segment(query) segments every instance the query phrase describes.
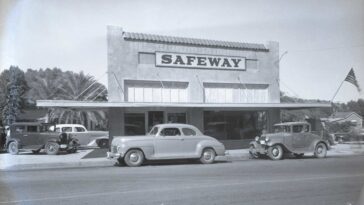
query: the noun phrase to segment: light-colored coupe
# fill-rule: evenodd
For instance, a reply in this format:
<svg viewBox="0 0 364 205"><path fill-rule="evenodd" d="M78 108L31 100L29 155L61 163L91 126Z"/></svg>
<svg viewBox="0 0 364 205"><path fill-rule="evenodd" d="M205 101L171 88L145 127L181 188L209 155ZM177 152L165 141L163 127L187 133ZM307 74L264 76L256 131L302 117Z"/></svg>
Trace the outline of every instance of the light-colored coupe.
<svg viewBox="0 0 364 205"><path fill-rule="evenodd" d="M225 155L225 146L214 138L203 135L195 126L184 124L161 124L159 125L155 125L151 130L148 135L144 136L114 137L111 146L111 152L107 152L107 159L115 159L119 161L119 163L125 162L126 165L131 166L140 166L146 160L178 159L199 159L201 163L206 164L213 163L216 156L221 156Z"/></svg>

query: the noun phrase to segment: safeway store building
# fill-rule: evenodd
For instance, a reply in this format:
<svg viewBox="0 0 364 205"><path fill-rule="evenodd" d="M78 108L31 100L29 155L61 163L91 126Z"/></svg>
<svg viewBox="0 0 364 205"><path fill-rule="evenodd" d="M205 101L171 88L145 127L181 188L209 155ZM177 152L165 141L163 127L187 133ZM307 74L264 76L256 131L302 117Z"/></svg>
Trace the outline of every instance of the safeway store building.
<svg viewBox="0 0 364 205"><path fill-rule="evenodd" d="M275 42L269 42L265 44L257 44L221 41L124 32L122 28L109 26L107 32L108 60L108 102L51 101L38 101L37 105L43 107L71 107L79 109L109 109L109 127L110 137L124 135L137 135L146 134L153 125L161 123L186 123L194 125L203 132L220 140L229 148L241 147L260 133L264 129L270 131L273 124L280 122L280 109L292 109L330 107L330 104L286 104L280 103L279 73L279 44Z"/></svg>

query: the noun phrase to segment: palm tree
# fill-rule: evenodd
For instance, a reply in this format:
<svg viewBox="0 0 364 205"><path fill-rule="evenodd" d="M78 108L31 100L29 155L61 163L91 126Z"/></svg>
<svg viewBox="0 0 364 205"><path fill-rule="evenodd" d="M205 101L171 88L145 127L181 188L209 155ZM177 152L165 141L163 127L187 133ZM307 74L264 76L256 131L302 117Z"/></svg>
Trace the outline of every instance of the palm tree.
<svg viewBox="0 0 364 205"><path fill-rule="evenodd" d="M56 69L49 69L36 71L30 70L27 71L27 80L28 84L31 89L28 91L27 96L34 102L39 99L58 100L79 100L84 101L88 100L99 101L107 101L107 92L105 86L99 83L90 75L86 75L82 72L78 73L70 72L72 71L63 72L59 69L55 68ZM84 124L86 127L92 123L101 127L106 128L107 119L105 111L101 110L83 110L67 108L50 108L48 111L48 117L50 122L61 123L71 123Z"/></svg>

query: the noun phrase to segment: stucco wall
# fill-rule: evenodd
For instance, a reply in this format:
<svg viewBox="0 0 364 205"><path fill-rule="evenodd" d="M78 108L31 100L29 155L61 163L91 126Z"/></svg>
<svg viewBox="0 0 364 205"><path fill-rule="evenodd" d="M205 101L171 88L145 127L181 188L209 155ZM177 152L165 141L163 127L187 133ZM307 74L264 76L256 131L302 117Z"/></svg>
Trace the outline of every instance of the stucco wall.
<svg viewBox="0 0 364 205"><path fill-rule="evenodd" d="M238 76L242 83L251 84L269 84L269 103L280 103L280 97L278 80L279 76L279 45L275 42L268 42L266 45L270 52L262 51L240 50L179 45L124 40L122 37L123 30L119 27L108 26L108 32L108 96L110 102L123 102L125 98L124 80L133 79L131 80L173 81L189 82L188 92L189 102L203 102L204 99L202 83L206 82L221 83L240 83ZM246 71L207 69L177 68L165 67L156 67L155 64L139 64L139 52L150 53L155 53L156 51L169 52L198 54L230 56L240 56L249 59L258 59L258 69L247 69Z"/></svg>

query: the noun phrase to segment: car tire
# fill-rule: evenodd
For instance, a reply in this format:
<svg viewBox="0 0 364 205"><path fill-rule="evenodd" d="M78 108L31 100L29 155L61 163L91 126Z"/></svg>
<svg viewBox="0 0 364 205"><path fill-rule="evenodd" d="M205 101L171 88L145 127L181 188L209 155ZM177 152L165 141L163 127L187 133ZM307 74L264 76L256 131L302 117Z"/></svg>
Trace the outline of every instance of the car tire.
<svg viewBox="0 0 364 205"><path fill-rule="evenodd" d="M254 145L250 145L249 150L250 158L253 159L259 159L261 157L260 153L257 153L255 149L255 146Z"/></svg>
<svg viewBox="0 0 364 205"><path fill-rule="evenodd" d="M327 148L325 144L321 142L317 144L315 148L314 155L317 158L325 158L327 153Z"/></svg>
<svg viewBox="0 0 364 205"><path fill-rule="evenodd" d="M48 142L45 146L45 150L48 155L57 155L59 151L59 147L60 148L58 143L52 142Z"/></svg>
<svg viewBox="0 0 364 205"><path fill-rule="evenodd" d="M14 141L13 141L9 143L7 151L9 151L7 152L13 155L17 155L19 153L19 149L18 142Z"/></svg>
<svg viewBox="0 0 364 205"><path fill-rule="evenodd" d="M268 155L270 159L275 160L279 160L283 159L284 152L282 146L278 145L274 145L268 148Z"/></svg>
<svg viewBox="0 0 364 205"><path fill-rule="evenodd" d="M109 146L109 140L105 139L100 139L97 144L98 144L98 147L101 148L108 148Z"/></svg>
<svg viewBox="0 0 364 205"><path fill-rule="evenodd" d="M205 148L202 152L201 154L200 161L203 164L210 164L214 162L216 155L215 151L211 148Z"/></svg>
<svg viewBox="0 0 364 205"><path fill-rule="evenodd" d="M142 165L144 161L144 155L142 151L137 149L131 149L125 154L124 159L125 164L130 167L136 167Z"/></svg>

